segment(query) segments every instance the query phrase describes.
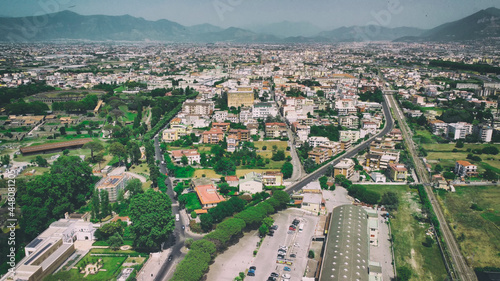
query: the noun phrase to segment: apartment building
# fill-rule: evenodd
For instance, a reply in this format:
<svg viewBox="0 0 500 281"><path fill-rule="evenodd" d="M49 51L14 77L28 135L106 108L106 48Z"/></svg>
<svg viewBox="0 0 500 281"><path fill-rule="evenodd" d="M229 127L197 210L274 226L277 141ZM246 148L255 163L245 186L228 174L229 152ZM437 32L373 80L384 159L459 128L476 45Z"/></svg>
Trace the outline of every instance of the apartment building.
<svg viewBox="0 0 500 281"><path fill-rule="evenodd" d="M238 137L235 135L229 135L227 138L227 151L230 152L235 152L239 145Z"/></svg>
<svg viewBox="0 0 500 281"><path fill-rule="evenodd" d="M202 137L203 143L210 144L217 144L222 141L223 141L224 137L224 132L219 128L213 128L208 131L206 131L202 133Z"/></svg>
<svg viewBox="0 0 500 281"><path fill-rule="evenodd" d="M183 107L182 111L187 114L193 114L210 115L213 113L214 107L214 103L212 102L198 102L186 100L183 105L182 107Z"/></svg>
<svg viewBox="0 0 500 281"><path fill-rule="evenodd" d="M262 183L266 186L282 186L284 183L283 174L280 172L271 171L267 171L262 173Z"/></svg>
<svg viewBox="0 0 500 281"><path fill-rule="evenodd" d="M260 103L256 103L253 107L253 118L256 119L264 119L268 116L270 116L274 117L278 114L278 110L274 102L262 102Z"/></svg>
<svg viewBox="0 0 500 281"><path fill-rule="evenodd" d="M359 117L355 115L350 115L346 116L340 116L338 120L340 126L345 127L349 129L358 129L359 123Z"/></svg>
<svg viewBox="0 0 500 281"><path fill-rule="evenodd" d="M230 127L230 123L212 123L212 129L219 129L223 131L224 133L228 132L228 131Z"/></svg>
<svg viewBox="0 0 500 281"><path fill-rule="evenodd" d="M428 122L434 135L438 135L440 136L444 134L445 135L449 134L448 133L448 124L441 120L439 120L435 119L437 120L432 120Z"/></svg>
<svg viewBox="0 0 500 281"><path fill-rule="evenodd" d="M111 202L116 202L118 198L118 195L120 191L125 189L126 184L130 178L125 174L122 175L117 175L107 176L103 178L97 183L95 187L96 189L99 193L104 190L108 192L109 200Z"/></svg>
<svg viewBox="0 0 500 281"><path fill-rule="evenodd" d="M354 142L358 141L360 138L360 131L354 130L346 130L344 131L340 131L340 138L347 138Z"/></svg>
<svg viewBox="0 0 500 281"><path fill-rule="evenodd" d="M313 150L308 152L308 158L312 159L316 164L320 164L328 160L329 160L332 155L330 150L326 148L315 147Z"/></svg>
<svg viewBox="0 0 500 281"><path fill-rule="evenodd" d="M228 107L236 107L234 108L243 107L249 107L253 106L254 100L254 95L253 91L236 91L234 92L229 92L227 95L228 103Z"/></svg>
<svg viewBox="0 0 500 281"><path fill-rule="evenodd" d="M195 164L195 163L199 164L200 162L200 153L195 149L189 149L187 150L175 150L171 152L172 159L175 163L180 164L183 156L186 156L188 160L188 164L191 165Z"/></svg>
<svg viewBox="0 0 500 281"><path fill-rule="evenodd" d="M448 137L451 139L456 140L461 139L465 139L466 136L472 134L472 130L473 128L472 124L471 124L464 122L460 122L458 123L452 123L448 124Z"/></svg>
<svg viewBox="0 0 500 281"><path fill-rule="evenodd" d="M288 136L287 131L287 125L284 123L273 122L275 123L266 123L265 126L265 133L266 137L271 138L279 138L286 137Z"/></svg>
<svg viewBox="0 0 500 281"><path fill-rule="evenodd" d="M237 140L240 141L245 141L245 142L250 140L250 131L245 129L230 129L229 131L229 135L233 135L236 136Z"/></svg>
<svg viewBox="0 0 500 281"><path fill-rule="evenodd" d="M314 137L309 137L307 140L310 146L315 147L331 142L330 141L327 137L320 137L316 136Z"/></svg>
<svg viewBox="0 0 500 281"><path fill-rule="evenodd" d="M454 172L457 176L462 177L468 177L477 176L478 174L476 165L474 165L467 161L459 160L460 161L456 161Z"/></svg>
<svg viewBox="0 0 500 281"><path fill-rule="evenodd" d="M388 175L391 180L395 182L405 182L408 176L407 170L404 164L389 163Z"/></svg>
<svg viewBox="0 0 500 281"><path fill-rule="evenodd" d="M334 176L340 175L344 175L346 178L350 178L354 173L354 168L355 164L353 160L348 158L346 159L342 159L339 163L334 166Z"/></svg>

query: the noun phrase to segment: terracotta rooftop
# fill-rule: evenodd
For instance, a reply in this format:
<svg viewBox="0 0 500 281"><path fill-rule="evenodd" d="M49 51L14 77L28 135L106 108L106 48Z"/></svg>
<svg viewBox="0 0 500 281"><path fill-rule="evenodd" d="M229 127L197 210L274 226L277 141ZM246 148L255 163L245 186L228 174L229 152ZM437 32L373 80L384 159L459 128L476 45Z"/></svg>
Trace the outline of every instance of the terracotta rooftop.
<svg viewBox="0 0 500 281"><path fill-rule="evenodd" d="M212 204L221 202L226 200L217 192L216 186L212 185L201 185L194 188L202 204Z"/></svg>

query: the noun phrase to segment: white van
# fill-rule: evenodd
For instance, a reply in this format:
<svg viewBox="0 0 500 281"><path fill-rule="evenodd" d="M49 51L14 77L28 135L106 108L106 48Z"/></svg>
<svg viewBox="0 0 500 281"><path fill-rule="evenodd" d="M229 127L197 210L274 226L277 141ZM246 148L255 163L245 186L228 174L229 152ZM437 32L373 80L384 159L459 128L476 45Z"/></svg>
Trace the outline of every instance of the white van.
<svg viewBox="0 0 500 281"><path fill-rule="evenodd" d="M299 226L299 232L302 232L304 225L302 222Z"/></svg>
<svg viewBox="0 0 500 281"><path fill-rule="evenodd" d="M179 214L176 214L175 219L177 222L178 220L179 222L180 218Z"/></svg>

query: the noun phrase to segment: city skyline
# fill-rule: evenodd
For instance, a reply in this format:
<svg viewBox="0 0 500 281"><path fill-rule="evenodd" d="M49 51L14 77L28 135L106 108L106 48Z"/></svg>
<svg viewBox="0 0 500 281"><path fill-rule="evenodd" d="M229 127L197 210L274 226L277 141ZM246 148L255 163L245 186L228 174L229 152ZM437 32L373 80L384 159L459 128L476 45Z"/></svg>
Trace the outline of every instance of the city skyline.
<svg viewBox="0 0 500 281"><path fill-rule="evenodd" d="M435 27L441 24L457 20L483 9L491 7L500 7L496 1L486 0L472 2L463 0L457 1L446 0L435 3L430 1L394 0L377 3L373 1L361 0L347 2L343 1L336 1L316 0L303 3L293 0L285 2L276 0L266 1L222 0L202 1L198 0L172 1L146 0L139 3L129 0L119 1L115 0L103 1L89 0L83 5L74 0L59 0L48 2L29 0L16 1L10 0L4 0L4 10L0 16L7 16L14 17L39 15L69 10L84 15L123 15L127 14L136 17L142 17L148 20L166 19L188 26L206 23L226 28L232 26L245 28L286 21L295 22L308 22L323 30L327 30L344 26L380 25L390 27L397 27L406 26L426 29Z"/></svg>

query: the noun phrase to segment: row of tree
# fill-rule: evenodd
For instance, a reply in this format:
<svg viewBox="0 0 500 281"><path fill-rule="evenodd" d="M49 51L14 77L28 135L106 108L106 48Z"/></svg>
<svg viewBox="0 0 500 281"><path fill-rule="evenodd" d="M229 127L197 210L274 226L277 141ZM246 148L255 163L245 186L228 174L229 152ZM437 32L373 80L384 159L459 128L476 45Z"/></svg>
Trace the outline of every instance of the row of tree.
<svg viewBox="0 0 500 281"><path fill-rule="evenodd" d="M196 281L200 280L208 269L210 263L215 257L217 253L222 251L229 245L235 242L241 236L242 232L257 228L262 225L266 217L275 212L286 207L290 200L289 195L283 191L274 191L272 197L254 206L248 208L218 224L216 230L208 234L202 239L192 243L190 250L184 259L177 267L172 280L177 281Z"/></svg>

